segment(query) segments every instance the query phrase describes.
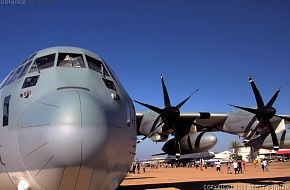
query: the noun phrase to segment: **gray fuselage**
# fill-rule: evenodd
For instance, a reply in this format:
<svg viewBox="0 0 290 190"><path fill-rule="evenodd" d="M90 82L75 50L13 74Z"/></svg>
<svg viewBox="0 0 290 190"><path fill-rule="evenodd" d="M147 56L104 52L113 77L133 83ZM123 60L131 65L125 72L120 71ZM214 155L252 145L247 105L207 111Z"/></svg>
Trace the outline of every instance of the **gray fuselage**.
<svg viewBox="0 0 290 190"><path fill-rule="evenodd" d="M38 52L14 70L10 74L1 84L0 96L1 94L0 119L0 154L1 158L0 173L0 189L45 189L49 190L62 189L90 190L97 189L115 189L125 178L134 158L136 143L136 119L134 106L129 96L111 70L100 57L93 53L84 49L68 47L55 47L42 50Z"/></svg>

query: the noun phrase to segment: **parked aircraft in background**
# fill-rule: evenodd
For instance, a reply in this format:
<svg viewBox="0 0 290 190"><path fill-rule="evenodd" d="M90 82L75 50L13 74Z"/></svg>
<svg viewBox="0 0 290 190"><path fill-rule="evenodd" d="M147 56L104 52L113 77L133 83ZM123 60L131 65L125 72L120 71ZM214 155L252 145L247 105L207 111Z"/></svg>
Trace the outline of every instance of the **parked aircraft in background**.
<svg viewBox="0 0 290 190"><path fill-rule="evenodd" d="M178 160L177 161L175 155L169 155L165 153L157 154L152 155L149 159L145 159L134 161L137 163L141 163L145 165L146 166L152 166L150 167L158 166L158 163L177 164L183 163L184 164L190 163L198 161L198 163L201 159L203 160L210 159L215 157L215 155L207 151L203 151L205 152L193 153L183 155L182 154Z"/></svg>
<svg viewBox="0 0 290 190"><path fill-rule="evenodd" d="M207 151L203 151L205 152L193 153L181 155L179 159L180 161L184 160L189 161L196 161L202 159L210 159L215 157L215 155ZM153 161L162 161L166 162L171 161L176 161L176 159L175 155L161 154L155 154L154 156L153 154L150 160Z"/></svg>

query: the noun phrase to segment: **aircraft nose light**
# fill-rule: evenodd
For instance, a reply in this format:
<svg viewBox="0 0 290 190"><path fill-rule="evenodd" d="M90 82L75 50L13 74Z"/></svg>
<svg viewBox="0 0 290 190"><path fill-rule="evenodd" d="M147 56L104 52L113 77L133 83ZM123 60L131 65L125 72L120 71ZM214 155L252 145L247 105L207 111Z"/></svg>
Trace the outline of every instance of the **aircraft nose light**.
<svg viewBox="0 0 290 190"><path fill-rule="evenodd" d="M111 93L111 95L112 99L118 102L120 101L120 96L119 95L115 93Z"/></svg>
<svg viewBox="0 0 290 190"><path fill-rule="evenodd" d="M22 92L20 95L21 98L28 98L32 93L30 90L28 91Z"/></svg>

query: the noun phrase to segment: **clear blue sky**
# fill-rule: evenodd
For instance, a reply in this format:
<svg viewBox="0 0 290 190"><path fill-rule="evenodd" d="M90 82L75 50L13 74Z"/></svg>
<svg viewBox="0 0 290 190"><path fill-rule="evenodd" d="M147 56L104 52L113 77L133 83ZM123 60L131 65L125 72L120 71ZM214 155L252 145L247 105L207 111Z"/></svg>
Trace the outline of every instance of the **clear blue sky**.
<svg viewBox="0 0 290 190"><path fill-rule="evenodd" d="M107 60L133 99L161 106L163 102L159 73L164 73L172 103L177 104L185 97L192 93L197 87L201 90L184 106L183 111L193 111L227 112L233 109L226 104L230 103L245 106L255 106L254 98L246 76L251 75L255 80L266 102L270 98L278 87L282 87L282 91L275 105L279 113L290 113L290 1L282 0L277 1L261 0L252 1L240 0L119 0L78 1L58 0L45 1L38 0L39 4L11 5L0 4L0 39L1 63L0 78L3 79L7 73L30 54L43 48L59 45L65 45L82 47L94 51ZM138 147L137 158L160 152L160 146L148 141ZM217 134L221 141L213 150L220 151L228 148L229 142L235 137L222 134ZM136 105L137 111L145 109Z"/></svg>

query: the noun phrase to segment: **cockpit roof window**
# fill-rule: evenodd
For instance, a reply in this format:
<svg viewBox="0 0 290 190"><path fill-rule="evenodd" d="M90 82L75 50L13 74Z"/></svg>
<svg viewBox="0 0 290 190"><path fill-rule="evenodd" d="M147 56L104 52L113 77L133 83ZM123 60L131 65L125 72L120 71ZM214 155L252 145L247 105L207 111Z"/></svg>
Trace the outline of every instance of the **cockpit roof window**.
<svg viewBox="0 0 290 190"><path fill-rule="evenodd" d="M6 80L1 87L2 88L7 85L7 84L14 74L15 72L15 70L13 70L9 75Z"/></svg>
<svg viewBox="0 0 290 190"><path fill-rule="evenodd" d="M32 60L35 56L37 53L38 52L34 53L28 58L28 61Z"/></svg>
<svg viewBox="0 0 290 190"><path fill-rule="evenodd" d="M82 54L70 53L59 53L58 58L57 66L59 67L63 67L78 68L84 68L86 67L84 61L83 56Z"/></svg>
<svg viewBox="0 0 290 190"><path fill-rule="evenodd" d="M104 66L104 65L101 61L91 57L87 55L86 54L86 58L89 68L93 70L103 74L107 76L109 76L109 74L107 70Z"/></svg>
<svg viewBox="0 0 290 190"><path fill-rule="evenodd" d="M54 66L55 56L55 54L51 54L49 55L48 55L36 58L33 64L30 69L29 73L31 73L37 71L38 71L49 68Z"/></svg>
<svg viewBox="0 0 290 190"><path fill-rule="evenodd" d="M22 65L26 63L28 61L29 57L28 57L20 64Z"/></svg>
<svg viewBox="0 0 290 190"><path fill-rule="evenodd" d="M119 81L115 74L108 64L107 65L106 61L103 60L108 69L109 72L111 76L115 81L119 83Z"/></svg>
<svg viewBox="0 0 290 190"><path fill-rule="evenodd" d="M22 77L26 74L28 69L30 66L32 62L32 60L31 60L25 64L21 72L18 76L18 79Z"/></svg>
<svg viewBox="0 0 290 190"><path fill-rule="evenodd" d="M8 85L15 81L18 77L20 73L23 68L23 65L18 68L16 70L13 75L13 77L12 75L7 83L7 85Z"/></svg>

